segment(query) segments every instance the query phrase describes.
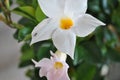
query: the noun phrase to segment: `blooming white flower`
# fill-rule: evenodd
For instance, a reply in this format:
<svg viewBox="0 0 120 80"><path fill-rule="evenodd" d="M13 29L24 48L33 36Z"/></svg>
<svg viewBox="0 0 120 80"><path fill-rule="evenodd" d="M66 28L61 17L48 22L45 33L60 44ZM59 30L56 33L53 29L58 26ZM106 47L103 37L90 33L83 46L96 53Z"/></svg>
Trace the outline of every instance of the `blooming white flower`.
<svg viewBox="0 0 120 80"><path fill-rule="evenodd" d="M49 18L45 19L35 27L32 33L32 39L31 44L36 43L36 42L46 40L52 38L53 42L57 49L61 51L62 52L66 53L73 58L74 56L74 50L76 42L76 35L80 37L84 37L86 36L95 30L96 27L101 25L105 25L104 23L100 21L88 14L85 14L85 13L87 9L87 0L38 0L40 6L42 10Z"/></svg>
<svg viewBox="0 0 120 80"><path fill-rule="evenodd" d="M51 58L51 59L44 58L38 62L34 61L36 60L31 60L34 62L35 66L36 67L40 67L40 72L39 73L40 77L46 76L48 80L70 80L68 74L67 74L69 66L68 65L65 61L66 61L66 54L64 53L62 53L58 51L54 54L51 52L52 57Z"/></svg>

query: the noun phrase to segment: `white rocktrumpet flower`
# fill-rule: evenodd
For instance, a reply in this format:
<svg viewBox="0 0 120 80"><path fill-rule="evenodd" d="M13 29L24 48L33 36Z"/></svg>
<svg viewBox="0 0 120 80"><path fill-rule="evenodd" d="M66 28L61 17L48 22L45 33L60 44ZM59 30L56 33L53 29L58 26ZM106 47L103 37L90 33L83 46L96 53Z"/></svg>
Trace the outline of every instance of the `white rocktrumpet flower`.
<svg viewBox="0 0 120 80"><path fill-rule="evenodd" d="M32 39L31 44L35 43L39 41L47 40L52 38L53 42L53 43L58 50L62 52L67 53L72 59L74 56L74 50L76 42L76 35L80 37L84 37L93 32L96 28L97 27L101 25L105 25L104 23L95 18L89 14L87 14L85 13L87 9L87 1L89 0L38 0L40 6L45 15L49 17L48 18L43 20L43 21L36 26L32 32Z"/></svg>
<svg viewBox="0 0 120 80"><path fill-rule="evenodd" d="M31 60L34 62L35 66L36 67L40 67L40 72L39 73L40 77L44 77L43 76L47 77L48 80L70 80L69 76L68 75L68 70L69 66L68 65L65 61L66 61L66 56L67 58L66 54L59 51L58 50L55 54L51 52L51 56L52 54L51 59L45 58L44 58L38 62L34 61L36 60Z"/></svg>

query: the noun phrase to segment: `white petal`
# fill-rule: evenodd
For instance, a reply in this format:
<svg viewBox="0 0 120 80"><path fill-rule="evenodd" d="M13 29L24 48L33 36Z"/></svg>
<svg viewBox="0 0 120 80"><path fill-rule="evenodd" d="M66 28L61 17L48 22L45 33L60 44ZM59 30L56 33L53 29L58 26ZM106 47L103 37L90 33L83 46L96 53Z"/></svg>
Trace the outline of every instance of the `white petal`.
<svg viewBox="0 0 120 80"><path fill-rule="evenodd" d="M56 28L56 22L53 21L55 20L48 18L50 19L46 19L44 20L36 26L32 32L32 39L31 44L36 43L36 42L50 39L53 32Z"/></svg>
<svg viewBox="0 0 120 80"><path fill-rule="evenodd" d="M75 15L75 16L85 13L87 9L87 0L68 0L66 1L65 10L66 15L67 14L71 13Z"/></svg>
<svg viewBox="0 0 120 80"><path fill-rule="evenodd" d="M58 50L69 55L69 57L70 55L72 59L74 56L74 50L76 41L76 37L74 33L70 32L71 31L61 30L57 29L53 34L52 38L53 40L54 45L55 45Z"/></svg>
<svg viewBox="0 0 120 80"><path fill-rule="evenodd" d="M42 10L47 16L53 18L51 17L61 16L59 15L63 14L64 7L65 1L66 0L38 0L40 6Z"/></svg>
<svg viewBox="0 0 120 80"><path fill-rule="evenodd" d="M101 25L105 25L105 24L92 16L88 14L83 14L85 15L78 16L80 17L76 20L75 25L76 26L72 27L73 32L77 34L76 35L80 37L84 37L88 35L93 32L96 28L97 27Z"/></svg>
<svg viewBox="0 0 120 80"><path fill-rule="evenodd" d="M67 55L64 53L60 51L56 51L55 54L58 59L58 60L63 61L65 62L67 58Z"/></svg>

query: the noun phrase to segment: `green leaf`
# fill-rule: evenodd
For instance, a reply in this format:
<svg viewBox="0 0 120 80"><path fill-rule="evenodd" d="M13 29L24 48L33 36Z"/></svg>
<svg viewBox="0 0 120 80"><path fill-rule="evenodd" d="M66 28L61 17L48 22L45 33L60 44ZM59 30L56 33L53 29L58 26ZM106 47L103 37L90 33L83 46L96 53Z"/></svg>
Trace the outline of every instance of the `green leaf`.
<svg viewBox="0 0 120 80"><path fill-rule="evenodd" d="M19 4L21 6L31 6L35 8L35 10L38 5L38 0L16 0L17 4Z"/></svg>
<svg viewBox="0 0 120 80"><path fill-rule="evenodd" d="M32 28L28 27L23 27L25 28L20 29L18 33L18 40L21 41L25 39L32 31Z"/></svg>
<svg viewBox="0 0 120 80"><path fill-rule="evenodd" d="M38 60L42 60L40 59L47 57L49 58L50 54L50 48L51 44L49 43L43 43L38 49L37 55L36 56Z"/></svg>
<svg viewBox="0 0 120 80"><path fill-rule="evenodd" d="M116 26L114 26L119 34L120 36L120 4L119 7L114 10L112 16L111 15L112 21L112 23Z"/></svg>
<svg viewBox="0 0 120 80"><path fill-rule="evenodd" d="M38 6L36 11L35 14L36 19L40 22L44 19L46 18L45 14L43 13L39 6Z"/></svg>
<svg viewBox="0 0 120 80"><path fill-rule="evenodd" d="M37 24L38 23L34 23L32 20L25 18L21 18L18 23L23 25L26 26L31 27L29 28L34 28Z"/></svg>
<svg viewBox="0 0 120 80"><path fill-rule="evenodd" d="M104 31L104 39L107 45L113 48L115 47L118 42L118 40L117 35L112 32L106 28Z"/></svg>
<svg viewBox="0 0 120 80"><path fill-rule="evenodd" d="M100 5L100 1L102 0L88 0L88 8L87 12L91 14L95 17L99 19L100 20L101 20L105 22L107 22L106 19L106 15L101 11L102 7L97 5ZM107 18L108 20L108 17Z"/></svg>
<svg viewBox="0 0 120 80"><path fill-rule="evenodd" d="M102 10L105 14L110 15L112 11L110 4L109 5L110 0L100 0Z"/></svg>
<svg viewBox="0 0 120 80"><path fill-rule="evenodd" d="M33 48L29 46L30 45L26 43L22 46L21 50L22 54L20 58L19 68L20 67L27 67L25 66L32 65L33 64L31 60L32 58L33 60L34 56Z"/></svg>
<svg viewBox="0 0 120 80"><path fill-rule="evenodd" d="M28 69L26 73L26 76L30 78L32 78L34 75L34 69Z"/></svg>
<svg viewBox="0 0 120 80"><path fill-rule="evenodd" d="M99 48L95 42L96 41L90 41L82 43L81 43L79 47L80 48L82 49L78 49L79 51L80 56L82 53L82 59L86 61L87 62L88 62L92 63L90 62L95 63L101 63L102 61L102 57L101 52Z"/></svg>
<svg viewBox="0 0 120 80"><path fill-rule="evenodd" d="M74 65L76 65L80 63L82 61L83 61L85 54L85 49L82 47L76 46L75 51L74 58L74 62L73 60Z"/></svg>
<svg viewBox="0 0 120 80"><path fill-rule="evenodd" d="M38 5L38 0L32 0L32 6L36 9Z"/></svg>
<svg viewBox="0 0 120 80"><path fill-rule="evenodd" d="M16 13L16 14L20 15L29 19L33 19L31 20L35 19L35 9L33 7L29 6L21 6L23 7L18 7L12 10L12 12Z"/></svg>
<svg viewBox="0 0 120 80"><path fill-rule="evenodd" d="M96 73L96 68L97 70L96 66L85 62L81 64L80 65L76 70L77 76L77 80L93 80Z"/></svg>
<svg viewBox="0 0 120 80"><path fill-rule="evenodd" d="M90 1L88 0L88 10L90 10L90 12L96 13L100 12L100 7L98 6L99 4L99 0L92 0Z"/></svg>
<svg viewBox="0 0 120 80"><path fill-rule="evenodd" d="M18 35L19 31L20 30L16 30L16 31L13 35L14 38L19 41Z"/></svg>
<svg viewBox="0 0 120 80"><path fill-rule="evenodd" d="M14 33L14 38L19 41L19 42L25 40L23 41L27 41L31 39L31 33L33 29L37 24L33 22L29 19L25 18L21 18L23 19L20 19L18 23L23 25L26 26L18 30Z"/></svg>
<svg viewBox="0 0 120 80"><path fill-rule="evenodd" d="M116 50L109 47L107 47L107 58L112 61L119 62L120 62L120 52L116 51Z"/></svg>
<svg viewBox="0 0 120 80"><path fill-rule="evenodd" d="M104 41L104 35L105 27L100 27L96 29L95 34L96 43L101 50L102 55L105 56L106 54L106 47Z"/></svg>
<svg viewBox="0 0 120 80"><path fill-rule="evenodd" d="M16 1L20 6L31 5L31 4L33 0L16 0Z"/></svg>

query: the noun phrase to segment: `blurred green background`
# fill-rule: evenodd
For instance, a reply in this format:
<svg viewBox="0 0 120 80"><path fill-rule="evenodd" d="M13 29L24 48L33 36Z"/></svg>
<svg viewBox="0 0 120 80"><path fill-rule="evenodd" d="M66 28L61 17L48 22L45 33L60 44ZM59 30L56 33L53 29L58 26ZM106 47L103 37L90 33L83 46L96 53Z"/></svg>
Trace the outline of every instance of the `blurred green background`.
<svg viewBox="0 0 120 80"><path fill-rule="evenodd" d="M101 76L101 70L105 64L106 65L108 66L113 62L120 62L120 0L88 0L88 8L87 12L105 23L106 23L106 26L102 26L97 28L93 33L88 36L83 38L78 37L77 40L75 52L75 58L73 61L68 55L67 62L70 66L69 71L69 75L71 79L72 80L104 80L104 76ZM0 21L2 21L10 27L14 29L16 29L16 31L13 36L19 42L24 42L23 46L21 48L21 56L19 66L21 68L31 66L33 66L33 69L29 69L26 73L25 72L26 76L30 78L30 80L46 80L45 76L41 78L39 76L39 70L38 68L34 68L34 64L31 61L31 59L36 59L34 60L38 61L45 57L50 57L49 51L51 50L55 52L57 50L56 49L51 40L50 40L39 42L31 46L30 45L31 37L31 33L35 26L39 23L44 19L48 17L44 15L39 6L37 0L16 0L16 1L19 6L15 9L11 9L10 6L12 4L12 0L0 0ZM14 13L19 15L23 17L16 24L11 18L11 13Z"/></svg>

